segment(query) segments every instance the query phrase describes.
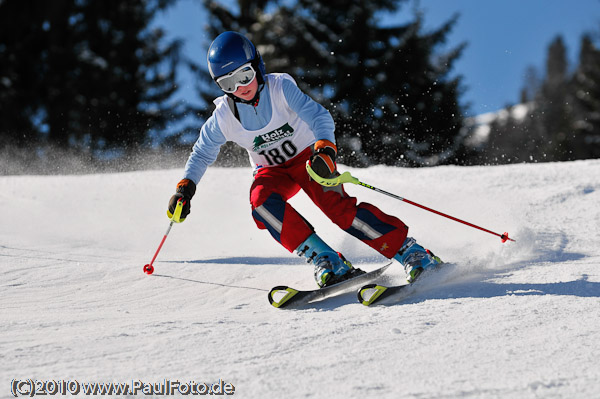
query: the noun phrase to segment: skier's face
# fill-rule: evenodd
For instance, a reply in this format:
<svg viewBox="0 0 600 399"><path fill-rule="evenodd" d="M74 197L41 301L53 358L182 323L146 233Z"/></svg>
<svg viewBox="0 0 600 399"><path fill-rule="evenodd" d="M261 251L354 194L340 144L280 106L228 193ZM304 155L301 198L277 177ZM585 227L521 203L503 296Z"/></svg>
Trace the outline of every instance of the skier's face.
<svg viewBox="0 0 600 399"><path fill-rule="evenodd" d="M250 83L246 86L242 86L238 87L236 91L233 94L237 97L242 99L246 101L249 101L253 99L258 89L258 83L256 77L255 77L251 83Z"/></svg>

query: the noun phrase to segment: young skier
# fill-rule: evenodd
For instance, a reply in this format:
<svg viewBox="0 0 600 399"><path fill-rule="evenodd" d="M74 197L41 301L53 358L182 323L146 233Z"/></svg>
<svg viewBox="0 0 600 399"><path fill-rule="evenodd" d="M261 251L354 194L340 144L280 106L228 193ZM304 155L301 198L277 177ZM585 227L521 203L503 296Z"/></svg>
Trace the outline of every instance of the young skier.
<svg viewBox="0 0 600 399"><path fill-rule="evenodd" d="M354 268L341 254L335 251L318 236L311 224L286 201L302 189L321 210L336 224L386 257L398 260L404 267L409 281L413 281L425 269L437 265L441 261L407 235L408 227L398 218L386 214L373 205L366 203L357 204L357 199L347 195L342 186L327 188L310 179L305 166L307 161L318 176L329 178L337 175L334 122L329 112L299 89L289 74L266 73L264 63L254 44L244 36L236 32L224 32L211 43L207 56L209 71L214 81L225 94L214 100L216 108L203 126L185 167L183 178L177 185L176 194L171 197L167 213L172 218L178 200L182 199L184 204L179 222L184 220L190 211L190 202L207 167L215 161L221 146L227 141L233 141L247 150L254 168L254 181L250 190L252 215L259 229L267 229L278 242L289 251L305 257L314 264L314 277L320 287L331 285L363 272Z"/></svg>

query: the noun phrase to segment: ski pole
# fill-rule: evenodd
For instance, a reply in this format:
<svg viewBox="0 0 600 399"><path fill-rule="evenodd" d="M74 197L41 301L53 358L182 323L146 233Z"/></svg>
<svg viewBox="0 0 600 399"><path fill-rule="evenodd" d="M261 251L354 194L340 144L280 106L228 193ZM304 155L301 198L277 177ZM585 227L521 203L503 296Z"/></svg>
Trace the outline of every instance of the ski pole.
<svg viewBox="0 0 600 399"><path fill-rule="evenodd" d="M154 271L153 263L157 257L157 256L161 249L175 221L179 220L184 203L183 199L179 199L167 230L162 239L158 248L149 264L144 265L143 270L145 274L151 275Z"/></svg>
<svg viewBox="0 0 600 399"><path fill-rule="evenodd" d="M336 177L329 179L322 178L314 172L310 166L309 161L307 161L306 166L307 171L311 178L321 185L328 186L336 186L345 183L350 183L362 186L391 197L444 217L491 234L500 237L503 243L509 240L515 242L515 240L509 237L507 232L499 234L484 228L430 208L407 199L388 192L362 182L358 179L354 177L347 171Z"/></svg>

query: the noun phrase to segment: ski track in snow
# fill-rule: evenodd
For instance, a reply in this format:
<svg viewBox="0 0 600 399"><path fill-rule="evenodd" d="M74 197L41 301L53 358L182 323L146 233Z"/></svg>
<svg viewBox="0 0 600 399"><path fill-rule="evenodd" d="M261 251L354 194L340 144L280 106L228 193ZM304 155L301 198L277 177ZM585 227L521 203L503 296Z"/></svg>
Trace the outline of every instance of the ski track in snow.
<svg viewBox="0 0 600 399"><path fill-rule="evenodd" d="M508 231L517 242L501 244L500 239L357 186L345 187L348 192L399 217L411 227L410 234L449 264L429 276L413 294L396 303L368 308L357 303L354 291L298 310L280 310L269 307L266 294L272 286L284 284L303 289L313 289L312 268L279 247L265 231L257 230L250 216L248 193L252 172L247 168L211 168L198 187L189 219L173 228L155 263L155 275L145 276L141 267L150 261L169 223L164 210L182 170L71 176L0 176L0 209L4 209L0 232L0 398L10 397L10 381L16 378L94 382L159 382L166 379L215 383L219 378L236 386L234 397L339 398L600 398L600 160L486 167L449 166L423 169L401 169L381 166L349 170L362 181L497 232ZM372 250L332 225L302 193L290 201L312 223L321 235L360 267L370 271L386 261ZM382 282L399 283L403 278L401 266L391 266Z"/></svg>

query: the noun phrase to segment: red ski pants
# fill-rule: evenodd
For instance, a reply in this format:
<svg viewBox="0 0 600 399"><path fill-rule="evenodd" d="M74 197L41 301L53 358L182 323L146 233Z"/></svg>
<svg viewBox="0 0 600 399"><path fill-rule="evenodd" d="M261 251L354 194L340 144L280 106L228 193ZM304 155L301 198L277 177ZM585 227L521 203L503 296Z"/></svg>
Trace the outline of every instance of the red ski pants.
<svg viewBox="0 0 600 399"><path fill-rule="evenodd" d="M299 214L287 201L302 189L317 206L339 227L367 244L388 258L393 258L407 237L408 227L398 218L386 214L373 205L366 203L357 204L357 198L348 196L341 186L327 188L309 179L305 165L313 151L308 148L294 158L279 166L262 168L257 171L250 192L250 199L253 217L259 229L267 229L275 239L291 252L297 249L314 231L310 223Z"/></svg>

